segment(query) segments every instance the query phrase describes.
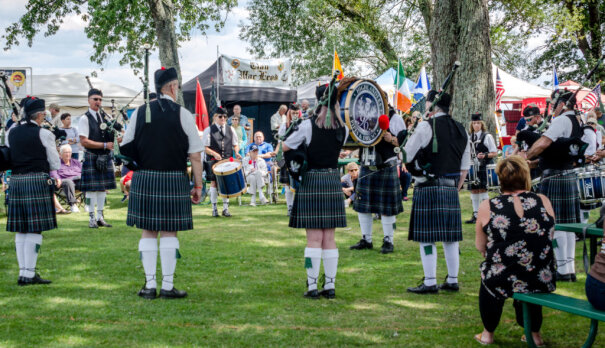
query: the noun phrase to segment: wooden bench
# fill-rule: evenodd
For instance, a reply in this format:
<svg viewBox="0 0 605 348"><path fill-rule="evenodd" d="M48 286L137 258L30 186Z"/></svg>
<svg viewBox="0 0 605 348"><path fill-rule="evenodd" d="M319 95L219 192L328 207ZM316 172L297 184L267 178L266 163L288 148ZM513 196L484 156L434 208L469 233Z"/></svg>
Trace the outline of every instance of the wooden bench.
<svg viewBox="0 0 605 348"><path fill-rule="evenodd" d="M591 347L595 340L597 334L599 321L605 321L605 311L600 311L593 308L591 304L587 301L550 293L543 293L529 294L515 293L512 298L522 302L523 307L523 315L525 336L527 341L527 346L534 348L536 346L531 333L531 319L529 315L529 311L528 304L533 304L542 306L585 317L591 319L590 331L587 339L582 347Z"/></svg>
<svg viewBox="0 0 605 348"><path fill-rule="evenodd" d="M595 258L597 254L597 239L603 237L603 228L597 228L594 224L572 223L567 223L563 224L555 224L555 230L558 231L572 232L578 235L584 235L584 231L586 233L585 237L589 238L589 247L590 253L589 251L590 266L594 263ZM588 272L588 269L585 270Z"/></svg>

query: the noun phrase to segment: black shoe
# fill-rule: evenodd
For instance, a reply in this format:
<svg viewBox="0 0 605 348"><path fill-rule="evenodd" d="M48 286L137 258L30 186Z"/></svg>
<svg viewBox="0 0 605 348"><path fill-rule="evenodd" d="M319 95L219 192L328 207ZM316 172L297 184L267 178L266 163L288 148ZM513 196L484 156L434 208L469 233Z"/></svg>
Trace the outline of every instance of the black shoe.
<svg viewBox="0 0 605 348"><path fill-rule="evenodd" d="M228 209L224 209L222 212L222 215L225 217L229 217L233 216L229 213Z"/></svg>
<svg viewBox="0 0 605 348"><path fill-rule="evenodd" d="M138 296L139 296L146 299L154 299L157 297L156 288L153 288L149 289L145 287L145 284L142 289L138 292Z"/></svg>
<svg viewBox="0 0 605 348"><path fill-rule="evenodd" d="M350 247L350 250L358 250L369 249L373 249L373 243L369 242L362 238L358 243Z"/></svg>
<svg viewBox="0 0 605 348"><path fill-rule="evenodd" d="M473 215L469 220L465 221L465 224L475 224L477 220L477 216L476 213L473 213Z"/></svg>
<svg viewBox="0 0 605 348"><path fill-rule="evenodd" d="M565 282L570 282L572 281L572 277L571 274L562 274L558 272L556 272L556 281Z"/></svg>
<svg viewBox="0 0 605 348"><path fill-rule="evenodd" d="M25 280L25 278L21 276L19 276L17 284L18 286L22 286L27 285L25 282L24 278Z"/></svg>
<svg viewBox="0 0 605 348"><path fill-rule="evenodd" d="M39 274L36 273L34 277L32 278L22 277L22 282L21 286L34 285L38 284L42 285L46 285L52 283L52 281L41 278Z"/></svg>
<svg viewBox="0 0 605 348"><path fill-rule="evenodd" d="M101 216L97 221L97 225L100 227L106 227L111 228L112 226L112 225L104 221L103 217Z"/></svg>
<svg viewBox="0 0 605 348"><path fill-rule="evenodd" d="M373 220L381 220L381 215L376 213L375 213L373 217Z"/></svg>
<svg viewBox="0 0 605 348"><path fill-rule="evenodd" d="M306 298L313 299L319 299L320 297L320 295L317 289L313 289L315 290L310 290L306 292L305 292L303 296Z"/></svg>
<svg viewBox="0 0 605 348"><path fill-rule="evenodd" d="M576 275L575 273L571 273L570 276L570 281L572 282L576 282L577 280Z"/></svg>
<svg viewBox="0 0 605 348"><path fill-rule="evenodd" d="M172 290L166 290L162 289L161 288L159 297L162 298L166 299L170 299L183 298L187 296L187 292L185 291L177 290L174 286Z"/></svg>
<svg viewBox="0 0 605 348"><path fill-rule="evenodd" d="M121 199L121 203L124 203L128 198L128 196L127 195L123 195L123 198Z"/></svg>
<svg viewBox="0 0 605 348"><path fill-rule="evenodd" d="M457 283L448 283L447 280L450 277L448 276L447 275L443 283L438 286L439 290L444 290L448 291L457 292L459 291L459 284Z"/></svg>
<svg viewBox="0 0 605 348"><path fill-rule="evenodd" d="M424 279L423 279L420 285L416 287L411 287L406 289L408 290L406 291L418 294L438 293L438 289L437 285L430 286L426 286L424 283Z"/></svg>
<svg viewBox="0 0 605 348"><path fill-rule="evenodd" d="M290 217L291 216L292 208L288 208L287 212L287 216Z"/></svg>
<svg viewBox="0 0 605 348"><path fill-rule="evenodd" d="M381 253L383 254L392 253L394 249L393 243L390 242L385 239L387 238L383 239L383 243L381 249Z"/></svg>
<svg viewBox="0 0 605 348"><path fill-rule="evenodd" d="M326 298L327 299L334 299L335 297L335 289L321 289L323 290L319 291L319 296L322 296Z"/></svg>

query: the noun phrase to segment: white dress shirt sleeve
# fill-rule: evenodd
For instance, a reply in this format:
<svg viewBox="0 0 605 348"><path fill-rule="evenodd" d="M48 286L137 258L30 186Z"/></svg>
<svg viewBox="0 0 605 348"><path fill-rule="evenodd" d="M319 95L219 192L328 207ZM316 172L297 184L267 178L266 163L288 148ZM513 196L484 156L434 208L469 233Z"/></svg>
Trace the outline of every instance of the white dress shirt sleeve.
<svg viewBox="0 0 605 348"><path fill-rule="evenodd" d="M469 169L471 164L470 145L470 140L468 140L461 161L461 166L460 170L467 170Z"/></svg>
<svg viewBox="0 0 605 348"><path fill-rule="evenodd" d="M559 116L553 119L552 123L547 130L543 135L547 137L553 141L553 142L560 138L567 138L571 136L572 124L568 117L563 115L559 115Z"/></svg>
<svg viewBox="0 0 605 348"><path fill-rule="evenodd" d="M89 136L89 122L86 113L79 118L78 125L79 135L88 138Z"/></svg>
<svg viewBox="0 0 605 348"><path fill-rule="evenodd" d="M41 141L46 150L47 160L49 164L51 171L60 169L60 158L56 148L55 135L46 129L40 129L39 136Z"/></svg>
<svg viewBox="0 0 605 348"><path fill-rule="evenodd" d="M136 129L136 125L138 112L139 108L136 108L133 112L130 119L129 124L123 137L121 145L125 145L129 143L134 140Z"/></svg>
<svg viewBox="0 0 605 348"><path fill-rule="evenodd" d="M307 119L301 123L296 131L292 133L284 143L287 146L291 149L297 149L301 145L303 141L308 145L310 144L311 140L312 133L312 129L311 120Z"/></svg>
<svg viewBox="0 0 605 348"><path fill-rule="evenodd" d="M187 136L189 145L188 152L191 154L200 152L204 150L204 147L201 140L199 136L197 127L195 123L193 115L185 108L181 107L180 110L180 119L183 130Z"/></svg>
<svg viewBox="0 0 605 348"><path fill-rule="evenodd" d="M418 151L428 145L432 137L432 130L428 121L424 121L419 123L413 133L410 137L404 148L406 155L406 161L407 163L411 162L416 155Z"/></svg>
<svg viewBox="0 0 605 348"><path fill-rule="evenodd" d="M597 141L596 132L591 129L584 129L583 131L583 135L581 139L584 142L588 144L588 146L586 149L584 154L587 156L591 156L595 154L597 149L596 147Z"/></svg>
<svg viewBox="0 0 605 348"><path fill-rule="evenodd" d="M492 135L487 133L483 143L488 148L488 152L497 152L498 150L497 145L496 147L495 141Z"/></svg>

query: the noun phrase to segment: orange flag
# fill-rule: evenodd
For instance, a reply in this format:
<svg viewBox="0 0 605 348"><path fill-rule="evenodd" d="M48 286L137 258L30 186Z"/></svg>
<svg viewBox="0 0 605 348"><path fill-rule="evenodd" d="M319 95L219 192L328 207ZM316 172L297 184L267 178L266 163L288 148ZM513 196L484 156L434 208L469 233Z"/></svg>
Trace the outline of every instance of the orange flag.
<svg viewBox="0 0 605 348"><path fill-rule="evenodd" d="M334 74L337 69L340 73L337 78L337 80L340 80L345 77L344 76L343 70L338 56L336 50L334 50L334 57L333 64L332 75Z"/></svg>

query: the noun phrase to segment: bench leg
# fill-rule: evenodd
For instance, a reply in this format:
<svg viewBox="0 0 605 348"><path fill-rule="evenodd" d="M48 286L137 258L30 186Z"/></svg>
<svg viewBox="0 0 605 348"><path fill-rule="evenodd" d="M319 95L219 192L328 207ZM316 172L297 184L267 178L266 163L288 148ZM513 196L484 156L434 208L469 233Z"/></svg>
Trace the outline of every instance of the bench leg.
<svg viewBox="0 0 605 348"><path fill-rule="evenodd" d="M523 301L522 305L523 311L523 315L524 329L527 345L528 347L533 348L537 348L537 347L533 339L532 333L531 330L531 316L530 318L528 303Z"/></svg>
<svg viewBox="0 0 605 348"><path fill-rule="evenodd" d="M591 318L591 323L589 335L587 339L582 347L584 348L588 348L592 346L595 340L597 334L598 328L598 320L592 319Z"/></svg>
<svg viewBox="0 0 605 348"><path fill-rule="evenodd" d="M592 266L594 264L595 258L597 254L597 237L591 236L590 239L590 266ZM586 271L587 274L588 272L588 270L584 270Z"/></svg>

